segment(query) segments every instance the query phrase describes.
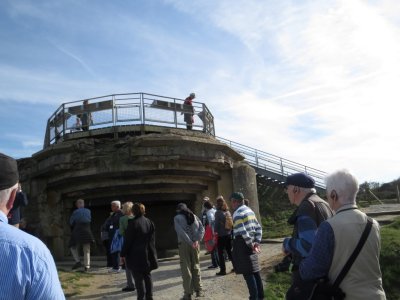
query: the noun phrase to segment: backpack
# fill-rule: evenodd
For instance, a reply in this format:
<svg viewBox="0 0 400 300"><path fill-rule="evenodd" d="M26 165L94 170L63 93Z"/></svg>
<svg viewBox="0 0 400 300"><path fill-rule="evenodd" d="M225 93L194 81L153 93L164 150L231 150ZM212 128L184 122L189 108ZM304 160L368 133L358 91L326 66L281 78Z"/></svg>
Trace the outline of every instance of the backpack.
<svg viewBox="0 0 400 300"><path fill-rule="evenodd" d="M233 220L231 215L228 210L227 212L224 213L225 217L225 229L228 230L232 230L233 226Z"/></svg>

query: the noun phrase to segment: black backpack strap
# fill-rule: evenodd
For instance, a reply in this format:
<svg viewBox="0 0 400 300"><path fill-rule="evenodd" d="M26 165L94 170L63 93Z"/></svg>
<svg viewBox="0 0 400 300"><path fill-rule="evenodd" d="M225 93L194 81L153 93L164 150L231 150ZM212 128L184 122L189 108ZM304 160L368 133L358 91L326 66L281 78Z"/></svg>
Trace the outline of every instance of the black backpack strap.
<svg viewBox="0 0 400 300"><path fill-rule="evenodd" d="M372 227L373 221L370 217L368 217L366 226L358 243L352 254L346 263L336 279L333 285L333 290L337 289L344 278L350 269L365 243L370 232Z"/></svg>

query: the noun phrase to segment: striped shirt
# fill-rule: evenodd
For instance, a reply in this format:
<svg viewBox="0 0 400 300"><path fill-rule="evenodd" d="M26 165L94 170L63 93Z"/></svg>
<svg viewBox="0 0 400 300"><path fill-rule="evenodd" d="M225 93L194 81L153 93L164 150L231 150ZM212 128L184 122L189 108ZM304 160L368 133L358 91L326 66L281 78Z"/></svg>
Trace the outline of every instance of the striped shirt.
<svg viewBox="0 0 400 300"><path fill-rule="evenodd" d="M53 300L61 300L65 298L58 276L57 271L52 255L45 245L37 238L24 232L17 228L8 224L6 215L0 210L0 300L12 299Z"/></svg>
<svg viewBox="0 0 400 300"><path fill-rule="evenodd" d="M245 241L247 245L252 246L253 243L261 244L262 232L262 228L257 220L255 215L253 211L248 207L246 205L242 205L236 209L233 215L233 236L237 237L241 236Z"/></svg>

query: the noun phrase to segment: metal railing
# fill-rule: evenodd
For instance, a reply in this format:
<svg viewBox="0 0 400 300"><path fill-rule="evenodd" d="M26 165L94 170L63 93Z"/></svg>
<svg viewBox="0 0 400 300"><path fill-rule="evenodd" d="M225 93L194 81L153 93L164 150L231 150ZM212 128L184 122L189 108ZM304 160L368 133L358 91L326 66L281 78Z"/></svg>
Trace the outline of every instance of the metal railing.
<svg viewBox="0 0 400 300"><path fill-rule="evenodd" d="M315 185L319 188L325 188L325 184L324 180L327 173L317 169L304 165L285 159L281 157L240 144L220 137L215 137L220 141L227 144L232 148L245 157L245 160L252 166L256 169L265 170L281 176L281 178L286 178L288 175L300 172L303 172L311 176L315 181Z"/></svg>
<svg viewBox="0 0 400 300"><path fill-rule="evenodd" d="M84 130L84 120L88 121L86 130L93 130L112 126L133 125L151 125L186 129L184 118L186 113L193 114L194 119L193 130L202 131L215 137L214 117L204 103L193 102L192 106L184 105L184 100L180 99L145 93L128 93L126 94L116 94L64 103L48 118L44 144L45 148L56 142L65 135ZM322 171L294 162L272 154L249 147L223 138L216 137L222 142L227 144L245 157L246 161L257 170L264 170L284 178L291 174L304 171L315 179L317 187L324 188L324 180L326 173Z"/></svg>
<svg viewBox="0 0 400 300"><path fill-rule="evenodd" d="M193 114L193 130L202 131L208 134L215 136L214 117L204 103L197 102L193 102L191 106L184 104L184 100L180 99L145 93L129 93L125 94L116 94L86 99L64 103L51 115L47 122L44 144L45 148L61 139L64 135L87 129L90 130L113 126L126 125L150 125L179 128L186 128L186 123L184 119L185 114ZM90 122L87 124L81 124L85 122Z"/></svg>

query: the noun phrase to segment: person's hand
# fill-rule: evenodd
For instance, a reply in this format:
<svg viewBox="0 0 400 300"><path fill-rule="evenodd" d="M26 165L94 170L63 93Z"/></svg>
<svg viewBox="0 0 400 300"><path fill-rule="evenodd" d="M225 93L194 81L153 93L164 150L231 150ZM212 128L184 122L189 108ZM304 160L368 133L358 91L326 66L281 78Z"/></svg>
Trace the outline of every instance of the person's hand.
<svg viewBox="0 0 400 300"><path fill-rule="evenodd" d="M287 249L286 251L285 245L288 245L290 238L285 238L282 244L282 253L285 255L291 254L290 253Z"/></svg>
<svg viewBox="0 0 400 300"><path fill-rule="evenodd" d="M194 249L198 249L199 247L199 243L200 242L197 241L193 242L192 246Z"/></svg>
<svg viewBox="0 0 400 300"><path fill-rule="evenodd" d="M253 246L253 251L256 253L260 253L261 251L260 245L258 243L254 243Z"/></svg>

